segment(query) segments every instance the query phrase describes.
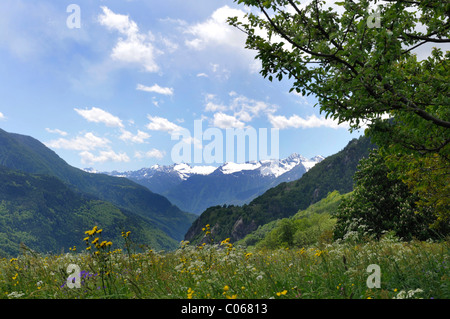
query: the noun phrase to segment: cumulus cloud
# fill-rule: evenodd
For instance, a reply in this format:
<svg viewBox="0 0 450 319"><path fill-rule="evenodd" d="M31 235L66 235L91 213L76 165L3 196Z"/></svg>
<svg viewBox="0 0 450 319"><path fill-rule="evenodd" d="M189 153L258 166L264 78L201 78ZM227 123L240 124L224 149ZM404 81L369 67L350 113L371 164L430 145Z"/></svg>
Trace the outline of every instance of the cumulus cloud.
<svg viewBox="0 0 450 319"><path fill-rule="evenodd" d="M137 24L126 15L118 14L115 13L105 6L102 6L103 14L99 15L98 20L100 24L106 27L110 30L118 31L124 37L120 37L116 45L113 49L111 55L112 59L126 63L136 64L142 66L147 72L156 72L160 69L155 60L156 55L160 52L153 46L152 42L154 38L150 32L146 34L140 32Z"/></svg>
<svg viewBox="0 0 450 319"><path fill-rule="evenodd" d="M166 154L165 151L161 151L157 149L152 149L146 152L138 151L136 151L134 157L140 159L147 158L151 158L162 159L165 155Z"/></svg>
<svg viewBox="0 0 450 319"><path fill-rule="evenodd" d="M92 132L88 132L82 136L78 136L72 139L61 138L45 143L48 147L52 148L61 149L81 151L86 151L93 150L99 148L104 148L108 147L111 142L109 139L101 137L95 136Z"/></svg>
<svg viewBox="0 0 450 319"><path fill-rule="evenodd" d="M220 112L214 114L213 125L215 127L223 129L232 128L237 128L241 129L245 127L245 123L241 121L240 121L234 116L228 115L224 113Z"/></svg>
<svg viewBox="0 0 450 319"><path fill-rule="evenodd" d="M130 159L126 153L117 153L112 150L106 150L104 151L100 151L98 156L97 154L97 156L88 151L84 151L80 153L82 163L85 164L104 163L109 161L118 162L128 162L131 160Z"/></svg>
<svg viewBox="0 0 450 319"><path fill-rule="evenodd" d="M217 99L215 95L211 94L206 95L205 102L205 112L215 112L213 122L214 126L221 128L228 127L240 128L244 127L246 122L250 122L256 117L258 117L264 114L273 114L278 108L278 106L262 101L252 99L242 95L237 94L237 93L233 91L229 93L230 101L225 104ZM226 112L233 113L232 114L226 114Z"/></svg>
<svg viewBox="0 0 450 319"><path fill-rule="evenodd" d="M138 133L134 135L130 132L124 129L121 129L122 134L121 135L119 138L124 141L128 141L134 143L145 143L145 140L151 137L149 134L140 130L138 130Z"/></svg>
<svg viewBox="0 0 450 319"><path fill-rule="evenodd" d="M157 84L154 85L150 87L149 86L145 86L141 84L138 84L136 89L141 91L150 92L156 93L164 95L168 95L170 96L174 94L174 89L172 88L165 87L161 87Z"/></svg>
<svg viewBox="0 0 450 319"><path fill-rule="evenodd" d="M99 108L94 107L89 110L87 109L83 110L75 108L74 110L89 122L102 123L110 127L124 127L124 126L121 119L115 116L110 113Z"/></svg>
<svg viewBox="0 0 450 319"><path fill-rule="evenodd" d="M149 115L146 117L148 118L150 122L146 127L150 130L161 131L165 131L171 133L182 130L182 127L179 126L174 123L169 121L168 119L156 116L153 117Z"/></svg>
<svg viewBox="0 0 450 319"><path fill-rule="evenodd" d="M0 120L2 120L6 119L6 118L2 112L0 112Z"/></svg>
<svg viewBox="0 0 450 319"><path fill-rule="evenodd" d="M192 35L194 39L187 40L186 45L191 48L199 50L203 49L207 46L212 45L222 45L243 48L245 43L245 35L235 28L230 26L227 22L228 17L238 16L241 21L244 18L245 12L241 10L231 8L227 6L223 6L215 11L213 13L206 21L187 27L185 33Z"/></svg>
<svg viewBox="0 0 450 319"><path fill-rule="evenodd" d="M268 118L270 122L274 128L282 129L293 128L312 128L325 127L337 129L342 128L348 129L349 127L347 123L338 124L338 121L334 120L330 118L327 119L323 116L319 118L315 115L313 115L303 118L297 115L293 115L288 118L286 116L278 115L276 116L269 113Z"/></svg>
<svg viewBox="0 0 450 319"><path fill-rule="evenodd" d="M46 128L45 130L50 133L54 134L58 134L62 136L66 136L69 134L66 132L58 129L54 129ZM0 117L1 119L1 115Z"/></svg>

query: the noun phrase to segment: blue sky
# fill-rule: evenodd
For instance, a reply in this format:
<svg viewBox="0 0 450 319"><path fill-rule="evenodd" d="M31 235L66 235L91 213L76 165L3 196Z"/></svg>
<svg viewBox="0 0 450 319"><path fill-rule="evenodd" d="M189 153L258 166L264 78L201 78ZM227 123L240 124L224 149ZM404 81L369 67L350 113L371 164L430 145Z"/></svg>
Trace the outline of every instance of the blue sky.
<svg viewBox="0 0 450 319"><path fill-rule="evenodd" d="M324 119L314 98L288 93L291 82L269 82L259 74L259 62L253 58L256 52L244 49L245 36L225 23L227 16L243 16L247 9L230 1L214 0L179 0L157 1L133 0L46 1L2 0L0 4L0 118L0 127L7 131L33 136L47 145L70 164L79 168L90 167L103 171L120 170L133 170L158 164L173 164L171 152L180 141L170 139L172 134L182 129L192 133L192 138L183 140L192 147L202 150L210 142L194 139L194 120L202 120L203 130L216 127L225 133L225 128L279 128L279 157L284 158L295 152L307 157L318 155L328 156L340 151L352 138L360 136L362 132L350 134L346 126ZM66 10L72 2L80 8L81 28L69 28L66 22L71 13Z"/></svg>

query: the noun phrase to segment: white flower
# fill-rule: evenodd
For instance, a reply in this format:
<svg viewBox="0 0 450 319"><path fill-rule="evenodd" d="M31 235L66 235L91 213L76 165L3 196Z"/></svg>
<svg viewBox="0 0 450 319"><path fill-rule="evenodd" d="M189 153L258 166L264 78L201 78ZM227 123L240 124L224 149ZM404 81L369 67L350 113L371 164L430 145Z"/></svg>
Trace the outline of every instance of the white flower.
<svg viewBox="0 0 450 319"><path fill-rule="evenodd" d="M15 291L11 293L8 296L8 297L13 298L19 298L23 296L24 294L25 296L25 294L21 292L17 292Z"/></svg>

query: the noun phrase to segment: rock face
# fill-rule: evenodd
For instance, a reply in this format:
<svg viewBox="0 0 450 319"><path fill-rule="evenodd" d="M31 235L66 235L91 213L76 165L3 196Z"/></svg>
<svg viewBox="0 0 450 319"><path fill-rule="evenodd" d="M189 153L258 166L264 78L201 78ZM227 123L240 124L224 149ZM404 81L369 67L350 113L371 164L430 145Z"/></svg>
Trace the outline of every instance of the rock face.
<svg viewBox="0 0 450 319"><path fill-rule="evenodd" d="M237 241L243 238L248 234L257 229L258 226L253 219L250 223L246 224L241 216L236 222L233 227L231 234L232 238L233 241Z"/></svg>

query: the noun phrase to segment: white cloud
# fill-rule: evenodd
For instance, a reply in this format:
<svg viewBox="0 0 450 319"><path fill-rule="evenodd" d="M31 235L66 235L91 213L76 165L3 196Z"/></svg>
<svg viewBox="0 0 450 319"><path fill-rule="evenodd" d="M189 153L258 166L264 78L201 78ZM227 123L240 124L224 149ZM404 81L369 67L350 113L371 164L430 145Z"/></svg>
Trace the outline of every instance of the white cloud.
<svg viewBox="0 0 450 319"><path fill-rule="evenodd" d="M2 120L6 119L6 118L2 112L0 112L0 120Z"/></svg>
<svg viewBox="0 0 450 319"><path fill-rule="evenodd" d="M310 128L325 127L337 129L340 128L349 128L348 124L344 123L338 124L338 121L334 120L330 118L327 119L323 116L319 118L315 115L308 116L307 118L303 118L297 115L293 115L289 118L281 115L275 116L269 113L268 118L270 122L274 128L282 129L291 128Z"/></svg>
<svg viewBox="0 0 450 319"><path fill-rule="evenodd" d="M203 49L209 45L222 45L243 48L244 46L246 37L242 32L231 26L227 22L228 17L238 16L241 21L244 18L245 12L241 10L231 8L227 6L224 6L214 11L210 18L203 22L187 27L185 33L195 36L194 38L185 42L188 47L199 50Z"/></svg>
<svg viewBox="0 0 450 319"><path fill-rule="evenodd" d="M115 30L126 37L124 38L120 37L110 56L115 60L127 63L137 64L143 67L148 72L156 72L160 69L155 60L155 56L160 52L153 46L152 42L154 38L150 32L146 34L140 33L137 24L126 15L117 14L113 12L105 6L102 6L103 13L97 18L100 24L107 27L110 30Z"/></svg>
<svg viewBox="0 0 450 319"><path fill-rule="evenodd" d="M208 75L205 73L199 73L198 72L197 77L206 77L207 79Z"/></svg>
<svg viewBox="0 0 450 319"><path fill-rule="evenodd" d="M61 138L45 143L47 147L59 149L73 150L82 151L86 151L93 150L99 148L105 148L110 146L108 145L112 142L106 138L99 137L90 132L88 132L82 136L78 136L72 139Z"/></svg>
<svg viewBox="0 0 450 319"><path fill-rule="evenodd" d="M236 118L236 117L225 114L225 113L220 112L214 114L213 125L215 127L223 129L230 128L244 128L246 124L242 122L237 119Z"/></svg>
<svg viewBox="0 0 450 319"><path fill-rule="evenodd" d="M45 130L50 133L54 134L58 134L62 136L66 136L69 134L66 132L58 129L54 129L46 128ZM1 115L0 117L1 119Z"/></svg>
<svg viewBox="0 0 450 319"><path fill-rule="evenodd" d="M88 109L84 110L78 109L75 108L74 110L88 121L98 123L102 123L110 127L122 127L124 126L121 119L99 108L94 107L89 110Z"/></svg>
<svg viewBox="0 0 450 319"><path fill-rule="evenodd" d="M233 91L229 93L230 100L228 104L224 104L218 101L214 94L207 94L205 100L206 104L204 110L208 112L214 112L219 111L223 114L214 114L216 120L220 122L220 120L225 120L223 112L229 111L233 113L233 116L227 115L230 120L232 116L237 120L236 125L241 126L238 122L250 122L253 118L261 116L263 114L273 114L279 107L262 101L255 100L242 95L239 95Z"/></svg>
<svg viewBox="0 0 450 319"><path fill-rule="evenodd" d="M209 101L210 102L207 102L205 107L205 111L213 112L218 111L225 111L229 109L229 107L221 104L217 104L213 102Z"/></svg>
<svg viewBox="0 0 450 319"><path fill-rule="evenodd" d="M82 163L85 164L104 163L109 161L118 162L128 162L131 160L130 159L126 153L117 153L112 150L107 150L105 151L100 151L98 156L96 156L90 152L88 151L84 151L80 153Z"/></svg>
<svg viewBox="0 0 450 319"><path fill-rule="evenodd" d="M122 134L121 135L119 138L124 141L127 141L135 143L145 143L145 140L151 137L149 134L140 130L137 131L139 132L135 135L134 135L130 132L124 129L121 129Z"/></svg>
<svg viewBox="0 0 450 319"><path fill-rule="evenodd" d="M182 127L179 126L165 118L159 117L157 116L153 117L149 115L147 117L150 121L150 123L146 126L149 130L162 131L173 133L173 132L182 130Z"/></svg>
<svg viewBox="0 0 450 319"><path fill-rule="evenodd" d="M161 151L157 149L152 149L152 150L145 152L140 151L136 151L134 156L139 159L148 158L153 158L162 159L165 155L166 154L165 151Z"/></svg>
<svg viewBox="0 0 450 319"><path fill-rule="evenodd" d="M149 86L145 86L141 84L138 84L136 89L141 91L150 92L156 93L164 95L168 95L170 96L174 94L174 89L172 88L165 87L161 87L157 84L154 85L150 87Z"/></svg>

